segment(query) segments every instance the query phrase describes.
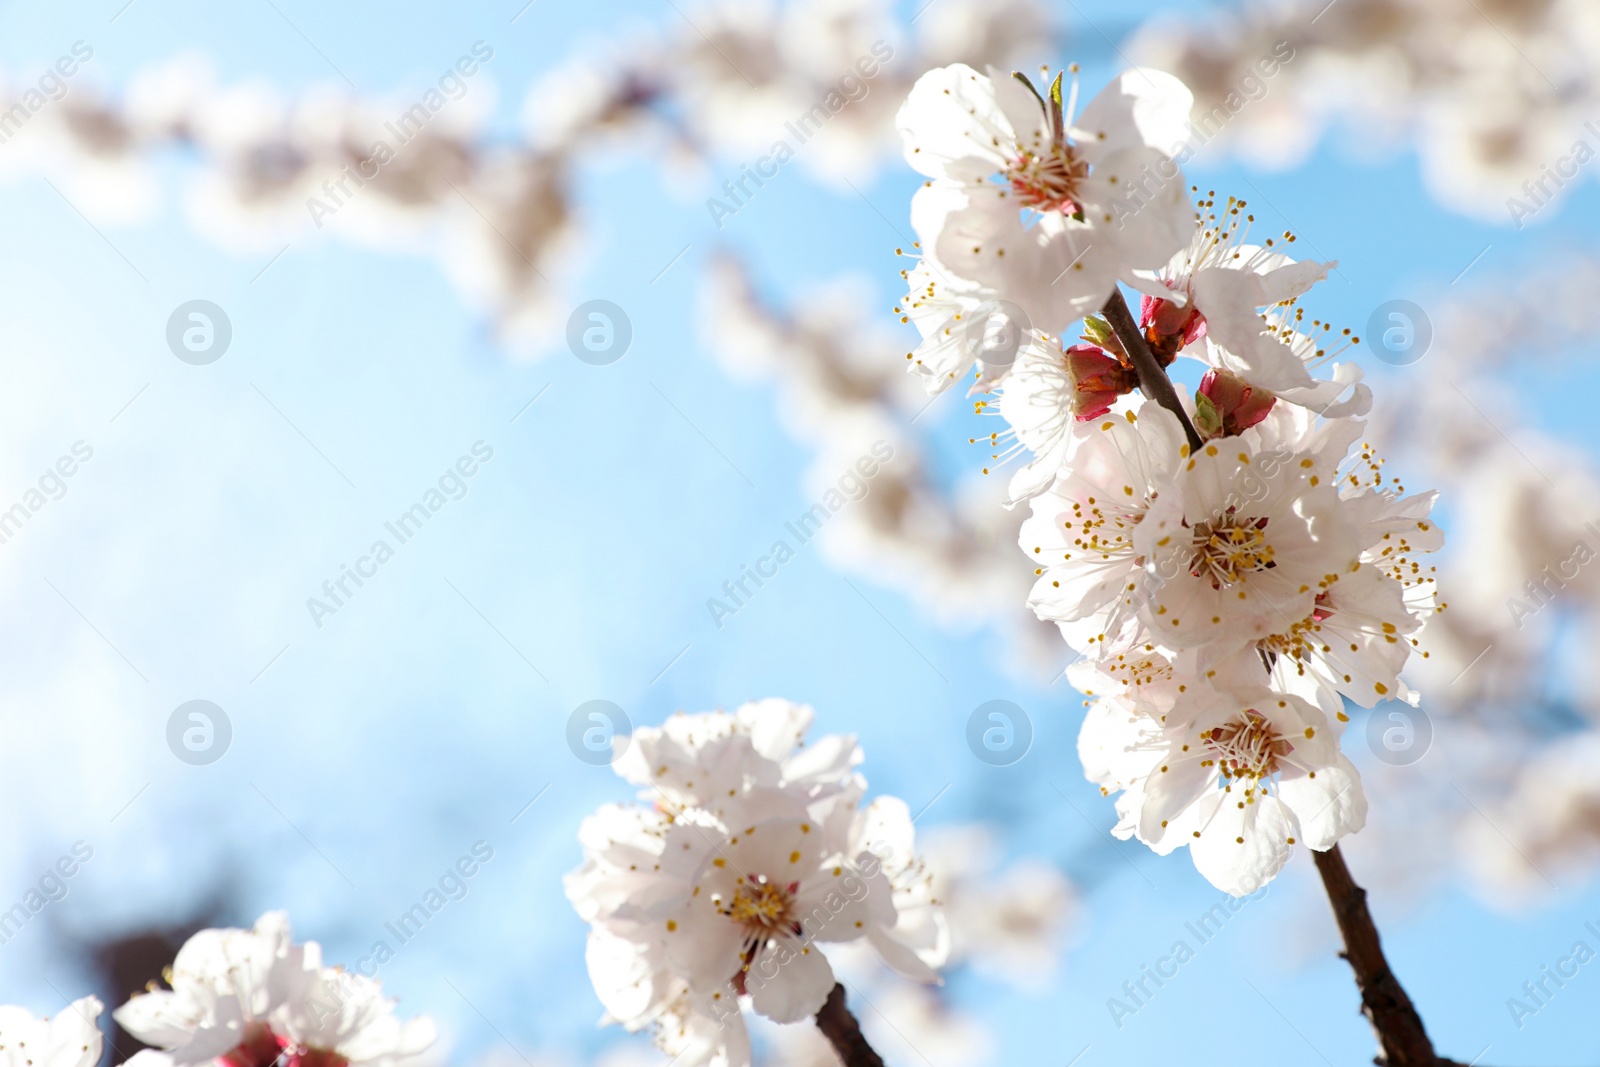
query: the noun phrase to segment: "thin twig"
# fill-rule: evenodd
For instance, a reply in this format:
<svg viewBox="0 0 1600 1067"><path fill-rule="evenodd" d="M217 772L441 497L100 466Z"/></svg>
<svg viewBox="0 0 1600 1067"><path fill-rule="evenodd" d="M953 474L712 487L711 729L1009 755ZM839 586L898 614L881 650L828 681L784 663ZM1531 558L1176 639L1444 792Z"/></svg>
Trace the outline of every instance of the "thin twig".
<svg viewBox="0 0 1600 1067"><path fill-rule="evenodd" d="M1119 288L1116 288L1101 311L1116 334L1139 379L1141 392L1174 414L1183 426L1191 451L1198 451L1203 442L1183 408L1179 397L1169 377L1148 346Z"/></svg>
<svg viewBox="0 0 1600 1067"><path fill-rule="evenodd" d="M1381 947L1379 936L1366 902L1366 891L1355 883L1336 845L1325 852L1311 852L1330 901L1345 948L1342 954L1353 970L1362 1001L1362 1012L1370 1020L1382 1052L1377 1062L1388 1067L1434 1067L1444 1062L1437 1057L1418 1012L1389 966Z"/></svg>
<svg viewBox="0 0 1600 1067"><path fill-rule="evenodd" d="M867 1041L856 1019L846 1007L846 996L844 986L836 983L815 1018L818 1027L830 1043L845 1067L884 1067L884 1062Z"/></svg>

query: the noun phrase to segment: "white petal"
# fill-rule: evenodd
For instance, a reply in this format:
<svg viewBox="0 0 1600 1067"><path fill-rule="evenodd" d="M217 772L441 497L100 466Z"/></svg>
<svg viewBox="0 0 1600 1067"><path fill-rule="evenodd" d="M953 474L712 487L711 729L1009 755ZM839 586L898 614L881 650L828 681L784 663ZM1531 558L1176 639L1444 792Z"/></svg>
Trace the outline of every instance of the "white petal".
<svg viewBox="0 0 1600 1067"><path fill-rule="evenodd" d="M814 710L808 705L797 704L779 698L769 698L750 702L737 709L736 717L749 734L755 751L768 759L780 762L788 757L800 744L814 717Z"/></svg>
<svg viewBox="0 0 1600 1067"><path fill-rule="evenodd" d="M1167 264L1176 252L1189 245L1196 229L1194 210L1181 169L1160 149L1142 145L1131 145L1101 158L1083 187L1084 214L1096 226L1096 239L1114 245L1118 270L1158 268Z"/></svg>
<svg viewBox="0 0 1600 1067"><path fill-rule="evenodd" d="M779 1023L798 1022L815 1015L825 1001L835 982L831 966L815 945L802 945L798 940L787 939L771 942L752 964L746 979L754 1010Z"/></svg>
<svg viewBox="0 0 1600 1067"><path fill-rule="evenodd" d="M1135 145L1153 146L1169 156L1177 154L1190 138L1188 122L1193 102L1192 92L1177 77L1153 68L1134 68L1122 73L1095 97L1072 123L1073 128L1085 132L1085 145L1096 145L1108 152Z"/></svg>
<svg viewBox="0 0 1600 1067"><path fill-rule="evenodd" d="M1218 792L1202 806L1200 837L1191 837L1190 848L1197 870L1216 887L1237 897L1256 892L1274 877L1287 861L1292 850L1287 840L1295 835L1296 829L1289 813L1276 797L1256 795L1252 802L1246 802L1239 788L1230 793Z"/></svg>
<svg viewBox="0 0 1600 1067"><path fill-rule="evenodd" d="M1006 147L1015 143L1015 133L999 105L990 79L962 63L927 71L917 80L896 118L907 162L916 170L932 178L981 179L1002 168L1006 160L994 142Z"/></svg>
<svg viewBox="0 0 1600 1067"><path fill-rule="evenodd" d="M1366 823L1367 803L1359 774L1349 760L1341 754L1333 765L1319 768L1314 778L1304 777L1281 781L1280 797L1293 811L1299 823L1303 843L1319 852L1329 849L1345 835L1359 831Z"/></svg>

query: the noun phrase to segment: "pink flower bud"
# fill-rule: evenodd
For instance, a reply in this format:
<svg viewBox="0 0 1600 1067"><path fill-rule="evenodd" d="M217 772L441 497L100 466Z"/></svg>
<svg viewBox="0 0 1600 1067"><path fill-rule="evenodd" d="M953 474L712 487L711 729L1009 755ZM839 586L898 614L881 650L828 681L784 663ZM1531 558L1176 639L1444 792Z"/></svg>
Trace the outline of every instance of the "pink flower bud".
<svg viewBox="0 0 1600 1067"><path fill-rule="evenodd" d="M1211 369L1203 376L1198 392L1207 398L1222 417L1222 433L1229 436L1238 434L1262 421L1272 408L1277 398L1270 392L1252 387L1225 371Z"/></svg>
<svg viewBox="0 0 1600 1067"><path fill-rule="evenodd" d="M1152 350L1164 364L1170 364L1180 349L1206 336L1206 319L1192 304L1180 306L1169 300L1144 294L1141 299L1140 325Z"/></svg>
<svg viewBox="0 0 1600 1067"><path fill-rule="evenodd" d="M1098 346L1087 344L1078 344L1065 349L1068 371L1074 386L1072 409L1075 418L1081 421L1092 419L1104 415L1118 398L1133 389L1137 383L1133 372Z"/></svg>

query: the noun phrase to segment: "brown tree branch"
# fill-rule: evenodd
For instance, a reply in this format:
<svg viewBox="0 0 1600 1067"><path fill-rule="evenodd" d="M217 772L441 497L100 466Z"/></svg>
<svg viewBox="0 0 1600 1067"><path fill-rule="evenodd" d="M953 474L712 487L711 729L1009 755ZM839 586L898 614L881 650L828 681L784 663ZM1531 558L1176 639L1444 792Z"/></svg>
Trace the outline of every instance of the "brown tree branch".
<svg viewBox="0 0 1600 1067"><path fill-rule="evenodd" d="M1366 902L1366 891L1355 883L1336 845L1325 852L1311 852L1326 891L1345 947L1343 955L1353 970L1362 1001L1362 1011L1374 1028L1381 1050L1379 1062L1387 1067L1434 1067L1442 1062L1437 1056L1418 1013L1385 958L1377 931Z"/></svg>
<svg viewBox="0 0 1600 1067"><path fill-rule="evenodd" d="M858 1022L846 1006L846 997L844 985L836 983L815 1018L818 1027L830 1043L845 1067L884 1067L884 1061L871 1047L862 1033Z"/></svg>

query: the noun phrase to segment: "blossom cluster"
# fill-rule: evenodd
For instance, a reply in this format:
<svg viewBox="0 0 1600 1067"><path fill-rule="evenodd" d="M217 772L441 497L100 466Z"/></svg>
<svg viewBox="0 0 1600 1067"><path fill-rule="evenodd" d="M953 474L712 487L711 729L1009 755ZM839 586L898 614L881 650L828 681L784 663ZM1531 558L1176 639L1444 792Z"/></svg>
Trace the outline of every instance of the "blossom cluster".
<svg viewBox="0 0 1600 1067"><path fill-rule="evenodd" d="M1355 364L1334 361L1359 339L1303 314L1298 299L1336 265L1293 260L1289 232L1252 245L1247 204L1206 194L1195 202L1169 149L1180 144L1193 98L1175 77L1151 69L1128 70L1079 111L1075 78L1046 87L957 64L926 73L898 115L908 162L927 177L910 209L921 251L900 313L923 336L909 366L936 393L973 370L977 409L1009 424L986 437L998 461L1022 459L1010 480L1010 503L1030 506L1019 541L1036 569L1029 605L1079 653L1067 675L1092 701L1079 742L1086 773L1107 794L1119 791L1117 836L1136 837L1162 854L1187 844L1199 871L1225 892L1250 893L1278 872L1297 843L1324 851L1365 823L1366 803L1357 771L1339 749L1347 700L1366 708L1386 699L1418 699L1400 677L1424 620L1436 610L1433 576L1417 557L1440 547L1442 535L1429 516L1436 494L1407 494L1361 437L1371 394ZM1199 385L1190 397L1173 396L1167 372L1182 356L1198 364ZM1142 294L1136 322L1121 293L1121 283ZM1067 345L1061 333L1080 322L1081 341Z"/></svg>
<svg viewBox="0 0 1600 1067"><path fill-rule="evenodd" d="M828 119L828 134L806 143L800 165L840 186L883 161L894 106L919 68L952 60L1003 61L1050 34L1049 16L1038 0L947 0L905 27L882 2L842 5L832 0L790 0L782 4L704 4L671 16L662 27L621 25L605 46L568 56L526 92L522 136L492 137L485 126L496 96L494 42L463 40L437 53L442 74L401 96L354 94L340 85L318 87L294 100L258 83L223 84L209 61L187 53L137 73L119 95L93 84L92 48L78 41L56 70L76 72L45 87L34 69L0 70L0 110L13 118L1 132L0 175L47 171L71 201L97 222L127 223L149 216L162 195L154 158L174 146L192 153L199 166L184 206L200 232L227 247L269 257L310 231L389 251L434 255L464 297L494 315L501 339L539 352L572 310L560 287L570 279L584 239L585 165L619 147L663 163L670 172L703 172L770 151L775 130L818 106L861 59L890 43L895 58L874 77L871 90Z"/></svg>
<svg viewBox="0 0 1600 1067"><path fill-rule="evenodd" d="M1598 834L1580 816L1594 787L1562 772L1577 752L1589 751L1600 688L1586 684L1593 667L1559 638L1563 625L1582 633L1600 626L1600 572L1584 564L1574 580L1546 570L1573 556L1590 517L1570 502L1600 496L1600 477L1580 453L1551 439L1514 400L1513 380L1528 357L1576 360L1588 325L1584 311L1600 294L1600 262L1570 255L1532 274L1460 282L1449 298L1426 303L1434 330L1433 351L1450 353L1406 368L1427 387L1375 397L1366 435L1409 472L1458 502L1463 540L1441 564L1440 583L1450 590L1451 610L1428 621L1426 661L1414 656L1407 671L1413 686L1427 690L1430 717L1449 716L1452 728L1433 732L1429 757L1452 761L1452 779L1514 843L1512 847L1438 777L1379 766L1388 803L1372 812L1359 855L1367 886L1396 887L1465 867L1487 889L1513 900L1549 890L1540 873L1593 866ZM1061 646L1056 628L1039 622L1023 602L1032 578L1016 562L1016 528L1029 509L996 507L1005 482L977 477L949 492L936 481L909 420L929 402L917 379L904 373L904 351L856 306L861 287L840 279L783 307L761 303L748 270L728 260L705 287L705 342L732 373L776 378L796 434L821 451L816 470L835 473L859 443L892 434L897 459L878 476L897 484L845 512L826 532L844 542L839 562L913 598L941 619L1005 626L1004 650L1027 661L1027 678ZM1559 608L1526 615L1527 607L1559 585ZM1585 732L1549 736L1562 723ZM1527 752L1526 761L1506 761L1506 751ZM1571 817L1548 819L1551 803ZM1416 862L1425 840L1429 863Z"/></svg>
<svg viewBox="0 0 1600 1067"><path fill-rule="evenodd" d="M887 964L906 977L932 983L949 950L949 936L926 866L914 855L912 818L904 802L883 796L862 807L866 783L856 769L863 757L853 738L834 735L800 747L813 713L809 707L769 698L729 712L673 715L661 728L642 728L617 741L616 773L641 789L643 803L607 805L585 820L580 832L585 861L565 879L568 898L591 929L586 956L591 978L610 1020L633 1030L653 1029L657 1044L678 1063L743 1066L752 1058L745 1009L782 1024L803 1021L820 1011L836 980L823 946L852 941L868 942Z"/></svg>
<svg viewBox="0 0 1600 1067"><path fill-rule="evenodd" d="M187 940L164 975L169 988L150 987L113 1012L117 1022L137 1039L155 1047L140 1051L127 1061L128 1067L180 1067L191 1064L213 1064L217 1067L395 1067L430 1048L436 1037L434 1024L426 1016L404 1021L394 1015L394 1002L383 997L378 980L323 964L320 944L293 942L287 917L279 911L263 915L253 929L206 929ZM95 997L77 1000L55 1018L37 1019L21 1007L0 1007L0 1047L24 1051L33 1067L92 1067L99 1062L103 1040L96 1021L104 1006Z"/></svg>
<svg viewBox="0 0 1600 1067"><path fill-rule="evenodd" d="M1588 125L1600 99L1600 70L1593 61L1595 40L1600 39L1600 10L1583 0L1556 0L1491 8L1471 0L1367 0L1359 4L1249 3L1192 18L1151 20L1139 29L1127 46L1133 56L1175 72L1193 87L1201 103L1193 111L1197 130L1211 132L1225 125L1234 149L1256 163L1286 168L1304 161L1326 134L1354 132L1367 156L1377 144L1415 148L1424 182L1437 201L1456 212L1518 227L1570 192L1568 187L1595 175L1589 163L1600 143ZM1270 86L1255 76L1258 62L1291 41L1295 58L1286 77Z"/></svg>

